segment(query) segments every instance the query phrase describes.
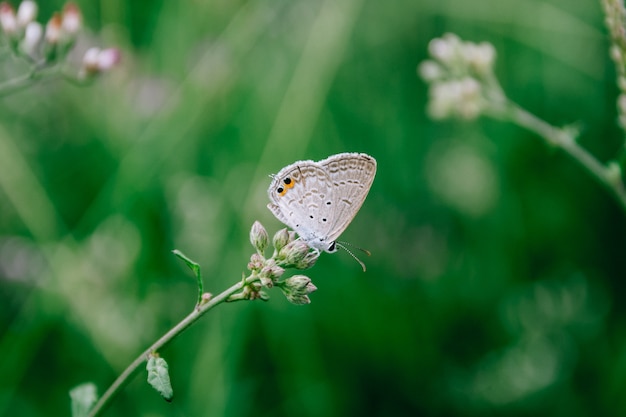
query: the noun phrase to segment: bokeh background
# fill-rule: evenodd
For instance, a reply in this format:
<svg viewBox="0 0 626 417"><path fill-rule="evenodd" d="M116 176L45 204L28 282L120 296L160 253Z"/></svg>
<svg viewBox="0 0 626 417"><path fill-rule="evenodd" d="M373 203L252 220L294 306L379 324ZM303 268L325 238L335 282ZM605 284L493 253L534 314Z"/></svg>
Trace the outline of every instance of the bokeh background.
<svg viewBox="0 0 626 417"><path fill-rule="evenodd" d="M111 1L79 1L92 42L123 48L123 64L88 88L57 81L44 83L0 99L0 416L69 416L69 389L92 380L102 392L136 356L194 308L196 289L193 275L169 252L177 247L202 265L206 289L216 294L239 280L252 252L247 233L257 219L272 233L283 226L266 210L268 175L299 159L318 160L338 152L363 151L378 159L378 173L367 201L341 239L370 250L365 274L347 253L324 254L308 274L318 287L309 306L293 306L275 288L269 300L220 305L160 353L169 363L175 398L168 404L146 384L143 372L132 380L105 415L164 416L613 416L626 414L625 214L592 177L566 156L520 128L492 120L435 122L426 118L427 88L415 73L431 39L452 31L467 40L492 42L497 50L497 75L511 99L554 125L576 124L582 130L581 143L604 162L618 154L625 135L616 127L616 79L599 0L438 0L381 2L372 0ZM5 81L24 71L13 60L4 58L0 70ZM55 0L39 4L41 21L63 4Z"/></svg>

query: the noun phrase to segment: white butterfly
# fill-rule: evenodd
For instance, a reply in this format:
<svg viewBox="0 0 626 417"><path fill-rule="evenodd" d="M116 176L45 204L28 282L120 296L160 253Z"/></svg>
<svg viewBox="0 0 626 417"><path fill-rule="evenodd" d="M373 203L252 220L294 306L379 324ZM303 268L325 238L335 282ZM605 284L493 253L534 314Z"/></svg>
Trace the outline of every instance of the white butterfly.
<svg viewBox="0 0 626 417"><path fill-rule="evenodd" d="M279 220L294 230L307 245L316 250L332 253L337 250L337 238L345 230L361 207L375 178L377 164L375 158L363 153L340 153L317 162L311 161L299 161L287 166L274 176L268 191L270 202L267 206Z"/></svg>

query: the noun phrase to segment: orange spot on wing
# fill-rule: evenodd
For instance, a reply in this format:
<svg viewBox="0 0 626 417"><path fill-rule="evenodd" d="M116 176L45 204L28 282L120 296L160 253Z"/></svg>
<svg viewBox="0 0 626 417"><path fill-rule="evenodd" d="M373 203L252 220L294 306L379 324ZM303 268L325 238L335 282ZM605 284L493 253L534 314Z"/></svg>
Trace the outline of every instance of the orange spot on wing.
<svg viewBox="0 0 626 417"><path fill-rule="evenodd" d="M287 190L293 188L295 184L295 181L291 178L287 178L282 181L282 185L277 189L278 193L280 196L284 196L286 194Z"/></svg>

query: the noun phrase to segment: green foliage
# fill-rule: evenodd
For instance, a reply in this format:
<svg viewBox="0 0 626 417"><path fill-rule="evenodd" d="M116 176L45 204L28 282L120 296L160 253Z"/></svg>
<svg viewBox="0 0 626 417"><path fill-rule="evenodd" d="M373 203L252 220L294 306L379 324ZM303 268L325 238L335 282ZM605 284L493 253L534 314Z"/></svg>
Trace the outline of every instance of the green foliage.
<svg viewBox="0 0 626 417"><path fill-rule="evenodd" d="M71 406L71 413L72 417L86 417L97 400L97 389L94 383L84 383L70 390Z"/></svg>
<svg viewBox="0 0 626 417"><path fill-rule="evenodd" d="M167 363L163 358L152 356L147 361L146 369L148 374L147 377L147 382L168 402L172 401L173 396L173 392L168 371L169 367Z"/></svg>
<svg viewBox="0 0 626 417"><path fill-rule="evenodd" d="M198 295L197 304L200 304L202 301L202 294L204 293L202 276L201 272L201 268L199 264L190 259L179 250L173 250L172 253L179 258L184 261L187 266L191 269L197 280L198 290Z"/></svg>

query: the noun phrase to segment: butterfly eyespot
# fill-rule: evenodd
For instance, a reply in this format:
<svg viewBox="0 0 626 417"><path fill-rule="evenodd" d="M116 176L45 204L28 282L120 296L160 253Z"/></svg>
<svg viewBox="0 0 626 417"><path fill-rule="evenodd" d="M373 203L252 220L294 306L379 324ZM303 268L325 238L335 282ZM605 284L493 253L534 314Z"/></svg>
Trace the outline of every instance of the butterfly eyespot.
<svg viewBox="0 0 626 417"><path fill-rule="evenodd" d="M289 189L293 188L296 182L291 177L287 177L283 179L284 189Z"/></svg>
<svg viewBox="0 0 626 417"><path fill-rule="evenodd" d="M327 201L326 204L327 205L331 205L331 201Z"/></svg>
<svg viewBox="0 0 626 417"><path fill-rule="evenodd" d="M325 222L328 220L325 218L323 218L322 221Z"/></svg>
<svg viewBox="0 0 626 417"><path fill-rule="evenodd" d="M313 215L309 215L309 218L312 219L315 217Z"/></svg>
<svg viewBox="0 0 626 417"><path fill-rule="evenodd" d="M295 182L291 177L287 177L283 179L282 180L282 185L278 186L276 190L277 192L280 196L284 196L286 194L287 190L293 188L294 184L295 186Z"/></svg>

